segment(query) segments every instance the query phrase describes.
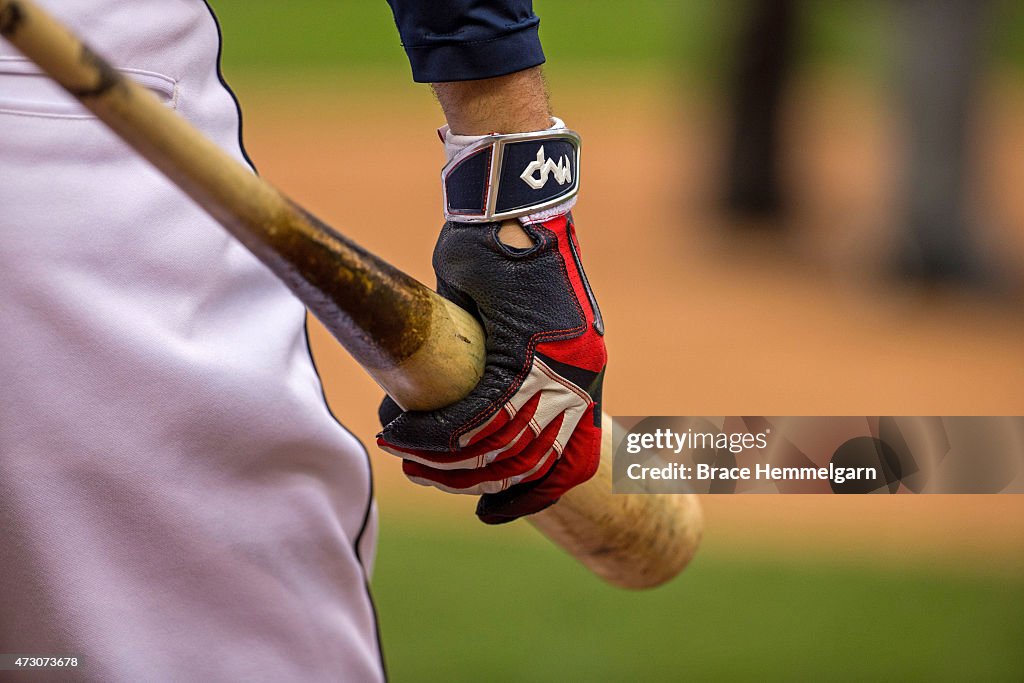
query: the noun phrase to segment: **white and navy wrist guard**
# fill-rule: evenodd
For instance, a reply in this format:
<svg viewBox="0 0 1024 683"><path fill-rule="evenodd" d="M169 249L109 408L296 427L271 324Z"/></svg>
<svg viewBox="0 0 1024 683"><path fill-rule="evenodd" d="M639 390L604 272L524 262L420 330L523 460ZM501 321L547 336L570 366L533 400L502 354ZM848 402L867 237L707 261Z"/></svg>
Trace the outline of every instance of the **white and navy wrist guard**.
<svg viewBox="0 0 1024 683"><path fill-rule="evenodd" d="M525 133L487 135L464 148L452 157L442 170L442 183L445 203L444 212L447 220L470 223L491 222L536 215L569 202L578 192L581 137L573 130L559 128Z"/></svg>

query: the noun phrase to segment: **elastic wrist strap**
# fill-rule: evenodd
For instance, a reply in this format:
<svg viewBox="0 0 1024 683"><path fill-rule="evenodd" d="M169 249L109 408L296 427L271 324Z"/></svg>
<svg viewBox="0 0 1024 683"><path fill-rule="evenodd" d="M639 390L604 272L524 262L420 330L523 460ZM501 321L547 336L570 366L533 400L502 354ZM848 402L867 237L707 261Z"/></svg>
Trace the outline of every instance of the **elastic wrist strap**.
<svg viewBox="0 0 1024 683"><path fill-rule="evenodd" d="M442 169L442 179L445 201L445 215L448 220L463 222L491 222L539 213L565 202L577 194L579 185L580 136L568 128L525 133L488 135L462 149Z"/></svg>

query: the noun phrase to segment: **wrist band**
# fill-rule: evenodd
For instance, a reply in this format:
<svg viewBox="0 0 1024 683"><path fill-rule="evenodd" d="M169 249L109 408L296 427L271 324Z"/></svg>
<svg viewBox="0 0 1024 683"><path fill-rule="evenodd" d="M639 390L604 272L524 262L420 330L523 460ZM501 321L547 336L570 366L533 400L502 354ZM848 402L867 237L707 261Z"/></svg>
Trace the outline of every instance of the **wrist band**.
<svg viewBox="0 0 1024 683"><path fill-rule="evenodd" d="M492 222L537 213L563 202L576 195L579 185L580 136L576 132L563 128L525 133L489 135L470 145L453 157L442 170L442 183L445 201L444 211L447 220L474 223Z"/></svg>

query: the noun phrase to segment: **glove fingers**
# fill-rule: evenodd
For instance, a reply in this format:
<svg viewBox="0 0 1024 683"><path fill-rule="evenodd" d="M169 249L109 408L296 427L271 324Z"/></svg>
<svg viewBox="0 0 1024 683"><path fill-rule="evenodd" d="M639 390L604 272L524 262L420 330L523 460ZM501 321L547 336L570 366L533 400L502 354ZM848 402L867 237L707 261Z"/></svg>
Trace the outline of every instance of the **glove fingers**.
<svg viewBox="0 0 1024 683"><path fill-rule="evenodd" d="M467 451L472 449L485 448L495 449L507 444L509 434L518 434L528 425L535 424L534 419L542 398L539 391L517 411L511 404L507 404L496 414L481 427L463 436L467 441L466 446L460 450ZM518 431L511 429L502 429L505 425L511 423L519 427Z"/></svg>
<svg viewBox="0 0 1024 683"><path fill-rule="evenodd" d="M585 412L587 406L571 399L565 392L542 389L535 394L517 414L516 419L521 419L524 413L529 416L528 424L530 431L525 431L518 437L527 437L531 440L536 439L545 443L554 448L558 455L562 452L563 446L569 439L581 413ZM522 449L502 443L504 436L496 434L490 441L495 445L494 454L485 465L516 456ZM506 404L513 411L512 403Z"/></svg>
<svg viewBox="0 0 1024 683"><path fill-rule="evenodd" d="M558 461L543 478L511 487L507 490L483 495L478 504L477 515L483 522L490 524L506 523L522 516L536 513L556 502L563 494L574 486L592 477L599 465L601 431L588 425L592 425L594 406L592 403L580 422L581 427L574 432Z"/></svg>
<svg viewBox="0 0 1024 683"><path fill-rule="evenodd" d="M379 437L383 447L404 453L416 454L427 460L450 462L454 459L469 461L473 456L456 456L455 450L463 451L478 441L493 435L504 428L504 421L526 409L530 401L541 395L534 419L537 432L548 424L555 416L567 410L571 411L559 443L563 445L568 439L577 418L591 402L586 391L556 372L538 356L534 356L528 372L514 393L495 394L497 388L490 385L487 373L467 398L439 411L402 413L386 424ZM503 431L507 444L517 434ZM494 408L499 403L508 413ZM458 430L452 426L462 424ZM477 418L466 419L474 414Z"/></svg>
<svg viewBox="0 0 1024 683"><path fill-rule="evenodd" d="M447 470L483 467L493 461L507 456L503 454L525 436L532 440L536 429L533 419L541 399L539 392L517 412L514 417L510 417L508 411L502 410L491 419L484 429L476 435L476 441L470 446L453 453L404 448L389 442L386 435L378 437L378 446L389 453L439 469Z"/></svg>
<svg viewBox="0 0 1024 683"><path fill-rule="evenodd" d="M538 457L512 467L505 463L504 467L487 471L470 469L464 470L440 471L412 461L403 461L403 472L411 482L425 486L431 486L449 493L474 495L493 494L515 486L517 482L531 481L547 474L557 459L557 454L552 447ZM524 473L522 468L529 467Z"/></svg>
<svg viewBox="0 0 1024 683"><path fill-rule="evenodd" d="M561 425L561 415L533 440L519 439L524 445L514 457L509 457L478 469L442 470L409 460L403 461L403 472L415 483L433 486L449 492L479 495L487 493L495 493L516 485L543 477L558 459L559 454L554 445L554 439Z"/></svg>

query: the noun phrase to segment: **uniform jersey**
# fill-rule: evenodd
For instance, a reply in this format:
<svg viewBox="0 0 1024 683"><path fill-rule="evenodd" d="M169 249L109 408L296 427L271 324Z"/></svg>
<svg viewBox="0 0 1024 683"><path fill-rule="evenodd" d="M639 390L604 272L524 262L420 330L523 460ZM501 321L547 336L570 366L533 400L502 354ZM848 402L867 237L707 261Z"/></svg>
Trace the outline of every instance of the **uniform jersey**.
<svg viewBox="0 0 1024 683"><path fill-rule="evenodd" d="M0 653L83 655L83 678L98 681L218 680L371 681L384 677L373 608L367 587L376 534L367 452L330 415L308 350L303 307L263 266L194 204L0 39L0 417ZM203 0L51 0L43 5L240 161L244 161L236 103L218 75L219 37L215 20Z"/></svg>

